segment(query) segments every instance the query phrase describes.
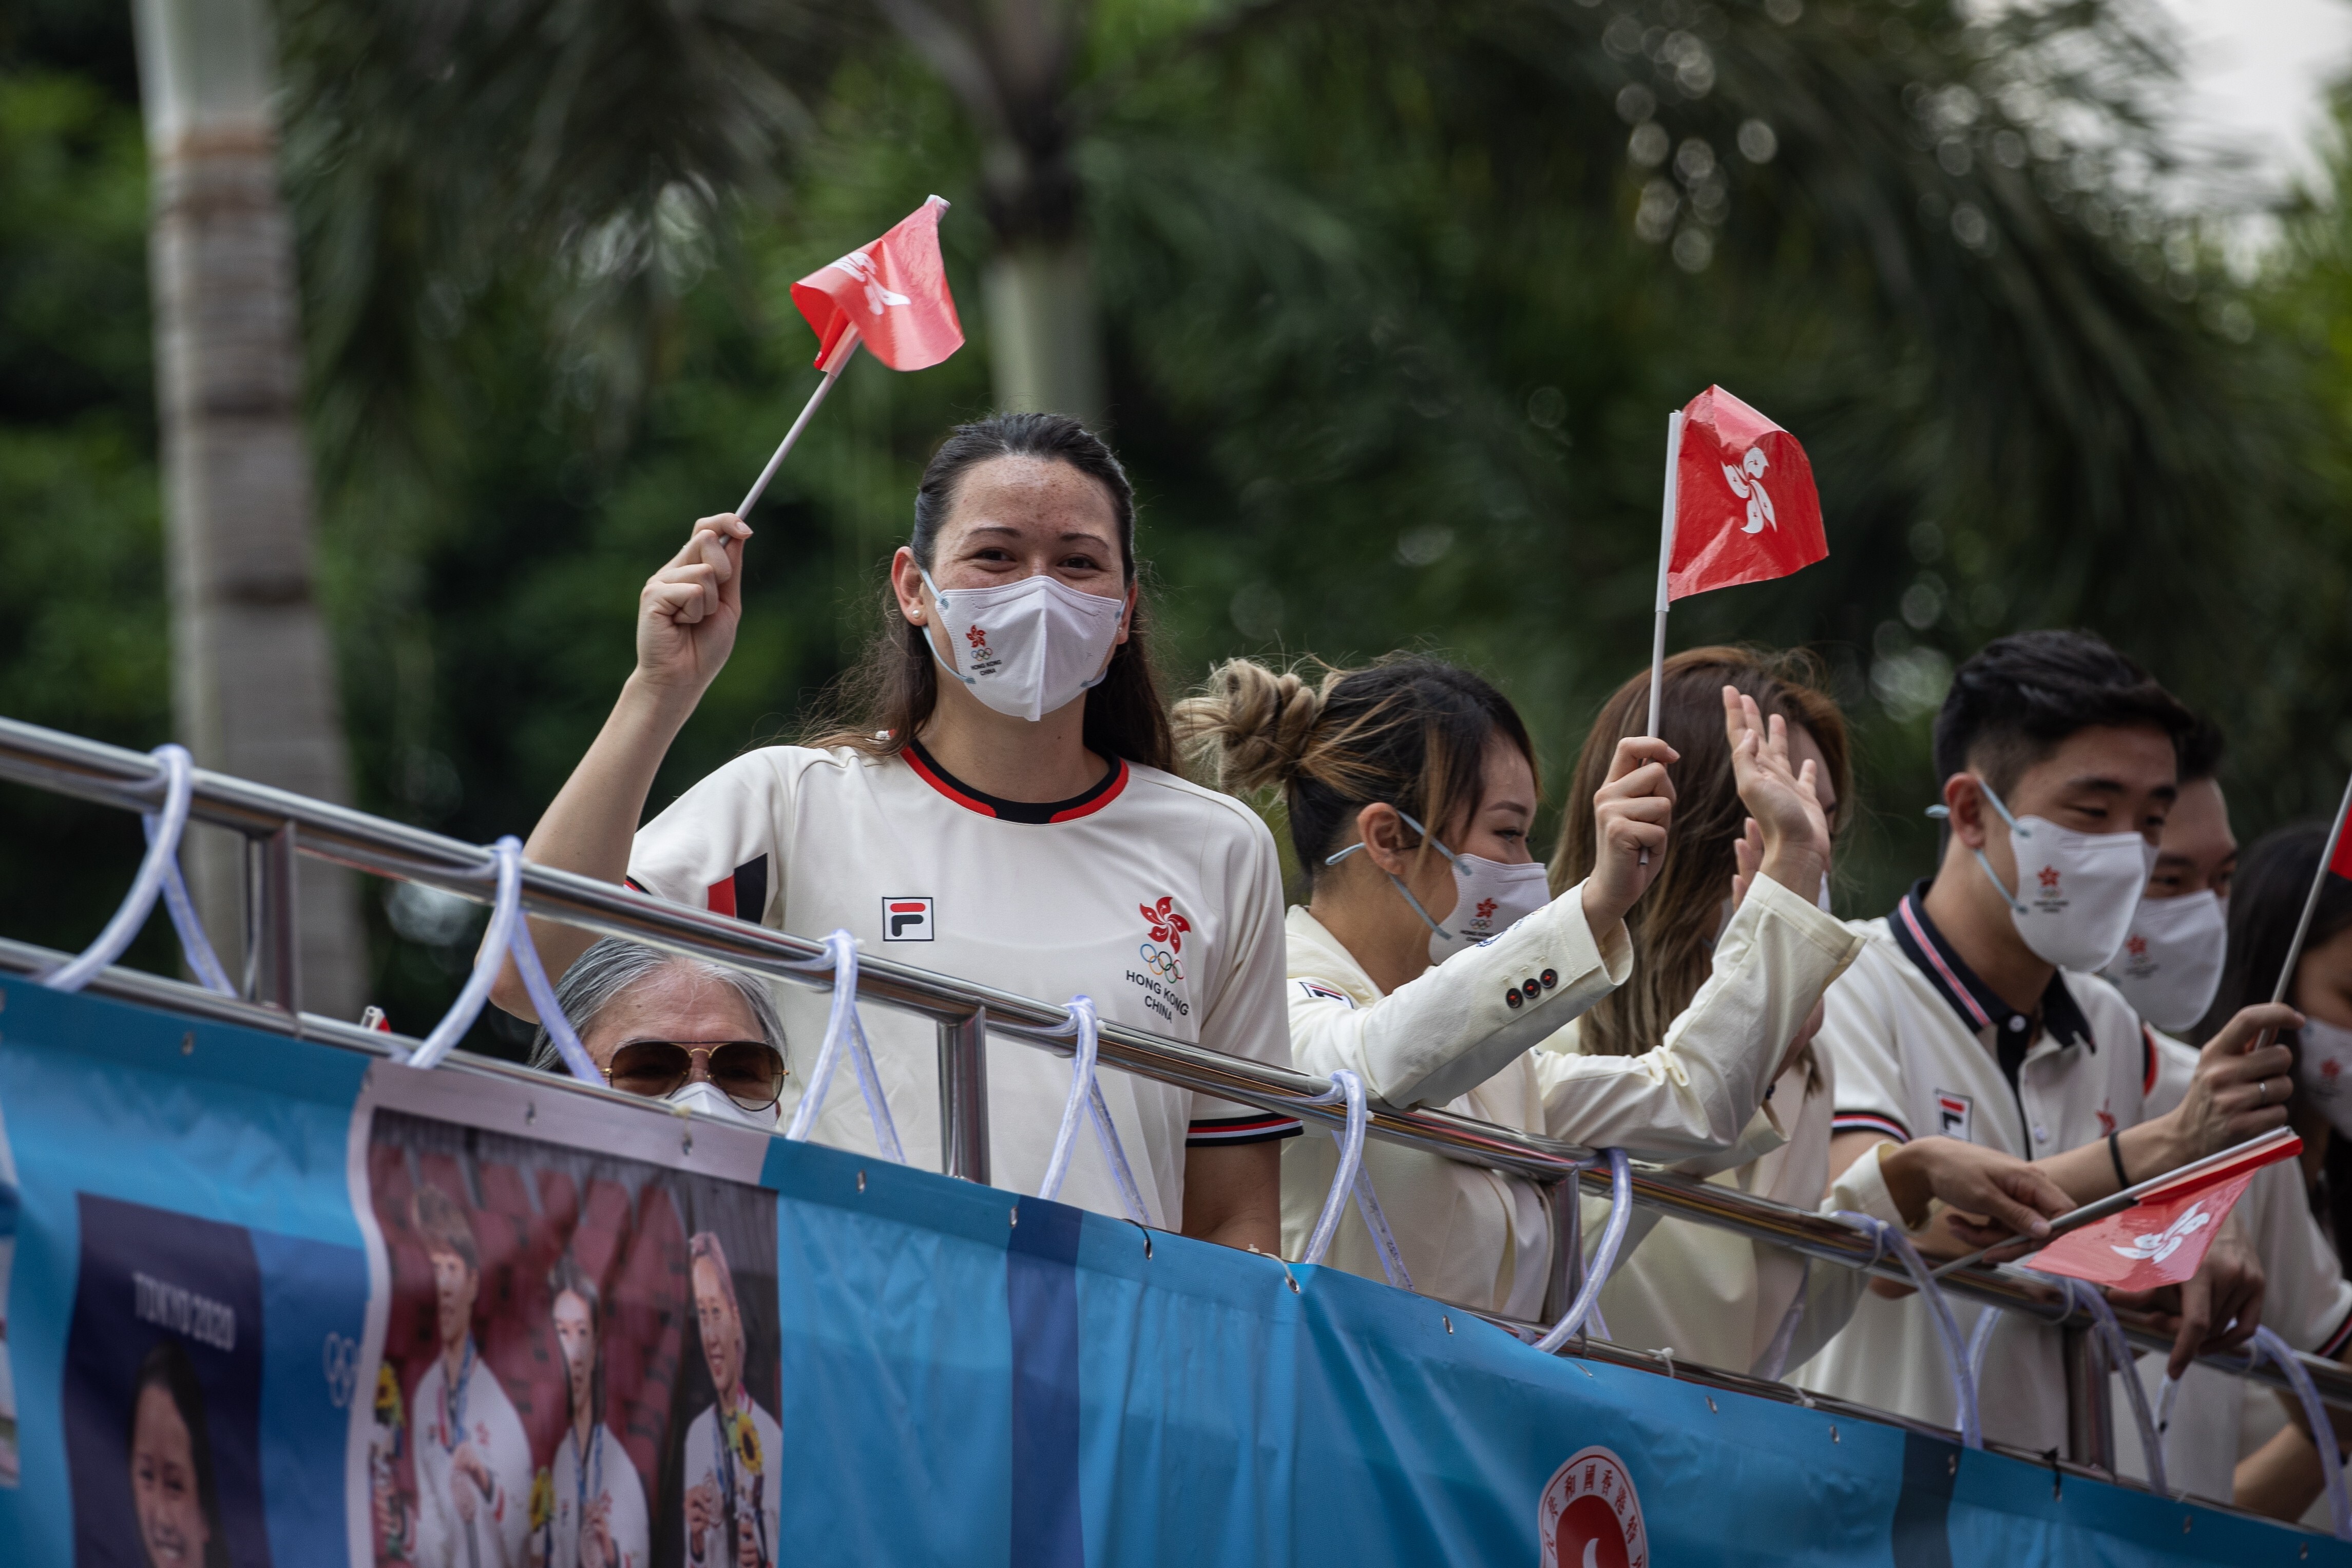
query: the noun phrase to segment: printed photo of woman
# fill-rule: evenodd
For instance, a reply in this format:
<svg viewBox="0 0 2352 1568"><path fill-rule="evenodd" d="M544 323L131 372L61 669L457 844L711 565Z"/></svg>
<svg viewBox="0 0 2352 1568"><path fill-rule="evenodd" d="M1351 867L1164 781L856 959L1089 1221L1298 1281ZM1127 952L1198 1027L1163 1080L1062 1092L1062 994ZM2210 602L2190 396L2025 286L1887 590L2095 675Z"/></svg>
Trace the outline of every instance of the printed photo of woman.
<svg viewBox="0 0 2352 1568"><path fill-rule="evenodd" d="M474 1315L481 1281L478 1243L464 1209L438 1187L427 1184L415 1194L412 1219L432 1262L440 1352L418 1382L411 1403L417 1434L413 1451L420 1504L416 1538L419 1562L436 1568L503 1568L521 1563L527 1525L523 1489L530 1473L529 1443L512 1403L479 1352L474 1331Z"/></svg>
<svg viewBox="0 0 2352 1568"><path fill-rule="evenodd" d="M543 1503L535 1488L531 1559L534 1568L644 1568L648 1562L649 1527L643 1483L623 1442L605 1426L604 1325L600 1288L567 1251L550 1272L551 1313L566 1374L567 1424L549 1470L541 1473L547 1490Z"/></svg>
<svg viewBox="0 0 2352 1568"><path fill-rule="evenodd" d="M148 1568L229 1568L230 1561L220 1526L215 1476L201 1385L185 1347L174 1338L154 1343L140 1366L134 1388L128 1460L138 1532Z"/></svg>
<svg viewBox="0 0 2352 1568"><path fill-rule="evenodd" d="M754 1404L743 1384L746 1341L741 1308L724 1248L716 1234L697 1232L689 1240L690 1272L700 1341L716 1396L713 1405L697 1416L687 1432L684 1454L687 1561L698 1568L770 1568L775 1561L782 1486L781 1432L775 1418Z"/></svg>

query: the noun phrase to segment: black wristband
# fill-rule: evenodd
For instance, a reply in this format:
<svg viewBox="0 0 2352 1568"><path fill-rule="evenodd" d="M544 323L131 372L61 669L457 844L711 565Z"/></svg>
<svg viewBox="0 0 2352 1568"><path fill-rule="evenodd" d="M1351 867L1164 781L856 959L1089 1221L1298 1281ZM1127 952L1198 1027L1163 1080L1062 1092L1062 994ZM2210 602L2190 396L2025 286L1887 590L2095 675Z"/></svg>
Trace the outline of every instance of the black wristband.
<svg viewBox="0 0 2352 1568"><path fill-rule="evenodd" d="M2131 1184L2126 1172L2119 1147L2119 1131L2109 1132L2106 1140L2114 1169L2120 1189L2126 1188Z"/></svg>

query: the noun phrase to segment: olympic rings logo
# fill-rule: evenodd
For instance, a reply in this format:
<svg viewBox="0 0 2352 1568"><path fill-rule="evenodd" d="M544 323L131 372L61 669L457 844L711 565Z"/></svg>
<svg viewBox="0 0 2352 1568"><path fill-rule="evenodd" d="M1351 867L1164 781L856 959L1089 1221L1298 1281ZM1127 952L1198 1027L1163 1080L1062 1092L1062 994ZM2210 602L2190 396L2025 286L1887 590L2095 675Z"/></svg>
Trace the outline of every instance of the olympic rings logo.
<svg viewBox="0 0 2352 1568"><path fill-rule="evenodd" d="M347 1407L355 1390L359 1345L350 1338L331 1332L325 1336L322 1347L322 1367L331 1405L338 1409Z"/></svg>
<svg viewBox="0 0 2352 1568"><path fill-rule="evenodd" d="M1184 976L1180 961L1173 952L1147 942L1139 947L1139 954L1154 975L1173 982L1181 982Z"/></svg>

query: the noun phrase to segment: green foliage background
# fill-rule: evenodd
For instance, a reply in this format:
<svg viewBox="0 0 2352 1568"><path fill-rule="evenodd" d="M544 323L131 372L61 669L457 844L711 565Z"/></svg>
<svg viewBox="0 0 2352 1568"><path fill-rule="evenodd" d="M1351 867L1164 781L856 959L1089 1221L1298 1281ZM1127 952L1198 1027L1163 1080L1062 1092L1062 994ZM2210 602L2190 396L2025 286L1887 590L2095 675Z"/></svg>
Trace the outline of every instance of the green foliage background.
<svg viewBox="0 0 2352 1568"><path fill-rule="evenodd" d="M1139 479L1163 669L1181 683L1232 652L1351 660L1404 646L1437 648L1485 670L1523 706L1557 795L1592 710L1646 659L1664 413L1717 381L1799 433L1821 478L1832 556L1801 577L1685 603L1673 645L1740 638L1816 647L1860 729L1863 822L1840 866L1842 911L1877 912L1930 854L1926 719L1951 662L2003 630L2083 623L2136 653L2230 731L2238 827L2245 837L2331 801L2352 752L2344 702L2352 363L2352 229L2334 202L2300 203L2257 278L2225 275L2206 218L2148 199L2168 62L2123 4L2060 4L1987 33L1941 4L1534 0L1243 5L1129 0L1098 7L1067 100L1120 447ZM943 235L971 347L913 377L857 363L755 519L742 642L665 768L656 803L744 746L785 735L876 626L879 565L901 537L915 475L946 426L990 407L981 143L936 78L859 12L748 6L740 47L794 93L773 137L729 140L631 77L568 134L583 150L534 218L489 92L437 100L438 66L401 37L402 5L286 0L287 184L299 226L329 584L360 805L474 840L526 830L592 734L628 665L635 589L698 514L730 506L815 379L787 286L938 191L958 203ZM21 0L0 9L0 712L143 748L170 735L144 244L144 167L127 14ZM136 860L135 823L12 787L0 794L0 888L8 934L72 948L96 930ZM379 998L420 1028L453 994L466 946L402 940L371 890ZM720 169L724 179L595 184L596 134L660 142L646 167ZM1631 155L1652 118L1678 157L1654 169ZM1774 129L1768 158L1735 152L1755 121ZM171 963L160 921L134 958ZM2093 80L2048 61L2105 61Z"/></svg>

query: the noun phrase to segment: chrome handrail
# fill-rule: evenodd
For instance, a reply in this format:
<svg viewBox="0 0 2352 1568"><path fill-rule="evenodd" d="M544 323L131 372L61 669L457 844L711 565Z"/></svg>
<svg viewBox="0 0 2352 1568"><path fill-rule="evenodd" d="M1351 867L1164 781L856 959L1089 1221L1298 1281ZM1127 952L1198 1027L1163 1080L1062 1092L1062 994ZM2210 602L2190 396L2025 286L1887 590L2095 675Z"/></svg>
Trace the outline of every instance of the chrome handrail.
<svg viewBox="0 0 2352 1568"><path fill-rule="evenodd" d="M490 902L493 858L488 847L200 769L194 775L191 819L281 845L354 870L429 885L480 903ZM792 966L824 955L824 944L558 869L525 866L521 899L531 914L805 985L828 984ZM1040 1048L1068 1055L1072 1044L1051 1037L1067 1018L1062 1006L882 959L859 960L860 998L924 1014L940 1021L943 1089L984 1069L973 1020ZM1635 1167L1633 1198L1663 1213L1907 1285L1910 1276L1858 1229L1843 1221L1682 1175ZM1101 1027L1099 1061L1131 1073L1311 1121L1341 1123L1324 1080L1108 1023ZM1372 1136L1554 1184L1573 1179L1605 1195L1608 1180L1588 1148L1431 1109L1403 1110L1375 1101L1367 1131ZM146 754L0 718L0 777L132 811L152 809L164 784L164 767ZM103 972L87 989L126 1001L383 1055L405 1054L416 1042L289 1007L224 997L178 981L115 967ZM2094 1326L2089 1314L2064 1309L2045 1288L1992 1268L1972 1267L1945 1278L1944 1289L1962 1298L2079 1331ZM986 1180L984 1091L948 1094L941 1144L949 1173ZM2352 1413L2352 1368L2305 1353L2298 1357L2328 1404ZM39 974L68 956L20 942L0 940L0 972ZM2172 1342L2152 1315L2118 1310L2127 1337L2141 1349L2168 1351ZM2284 1389L2286 1375L2267 1362L2251 1370L2240 1356L2209 1355L2204 1364ZM505 1074L528 1070L459 1054L448 1067ZM614 1091L533 1074L533 1081L627 1101ZM262 912L291 921L293 910L282 902ZM1875 1419L1917 1428L1905 1417L1872 1411ZM1571 1340L1569 1354L1591 1350Z"/></svg>

